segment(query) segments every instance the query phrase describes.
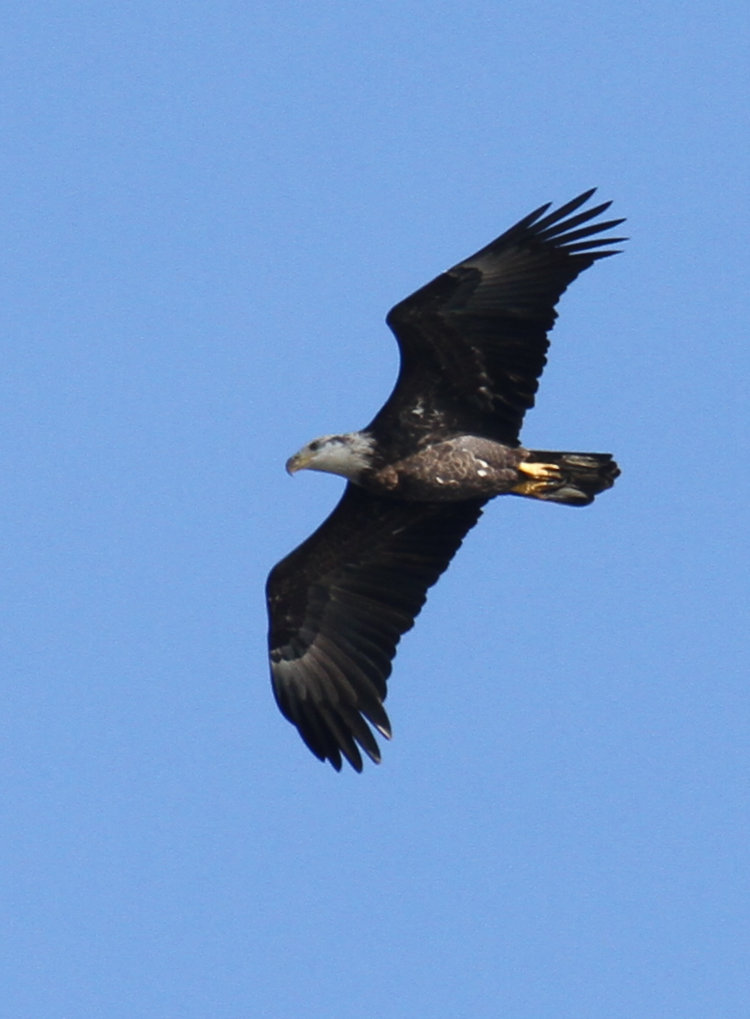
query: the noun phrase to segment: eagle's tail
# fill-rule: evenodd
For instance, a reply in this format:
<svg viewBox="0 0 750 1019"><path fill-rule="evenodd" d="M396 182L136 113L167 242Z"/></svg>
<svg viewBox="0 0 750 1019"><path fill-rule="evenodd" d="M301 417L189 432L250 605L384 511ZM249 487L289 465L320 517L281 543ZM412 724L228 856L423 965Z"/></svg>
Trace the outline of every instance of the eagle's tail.
<svg viewBox="0 0 750 1019"><path fill-rule="evenodd" d="M590 504L596 495L612 486L620 470L610 454L529 451L528 457L517 466L521 477L512 493L527 497L558 502L575 506L582 506Z"/></svg>

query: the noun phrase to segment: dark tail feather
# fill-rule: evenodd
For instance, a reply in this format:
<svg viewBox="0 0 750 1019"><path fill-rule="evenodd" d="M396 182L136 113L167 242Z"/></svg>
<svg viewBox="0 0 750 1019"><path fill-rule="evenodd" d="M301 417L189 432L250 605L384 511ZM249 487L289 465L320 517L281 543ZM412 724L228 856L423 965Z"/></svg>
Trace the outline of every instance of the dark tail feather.
<svg viewBox="0 0 750 1019"><path fill-rule="evenodd" d="M610 454L529 451L529 456L518 466L523 478L514 493L533 498L558 502L568 505L581 506L590 504L596 495L612 486L620 471Z"/></svg>

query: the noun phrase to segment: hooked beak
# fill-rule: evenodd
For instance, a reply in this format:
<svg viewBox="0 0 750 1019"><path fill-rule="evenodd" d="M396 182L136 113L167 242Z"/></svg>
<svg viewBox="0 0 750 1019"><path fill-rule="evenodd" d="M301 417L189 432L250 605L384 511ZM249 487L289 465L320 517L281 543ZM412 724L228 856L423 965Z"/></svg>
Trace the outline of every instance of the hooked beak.
<svg viewBox="0 0 750 1019"><path fill-rule="evenodd" d="M288 459L286 463L286 470L289 475L293 475L298 471L305 468L310 461L310 457L303 455L302 450Z"/></svg>

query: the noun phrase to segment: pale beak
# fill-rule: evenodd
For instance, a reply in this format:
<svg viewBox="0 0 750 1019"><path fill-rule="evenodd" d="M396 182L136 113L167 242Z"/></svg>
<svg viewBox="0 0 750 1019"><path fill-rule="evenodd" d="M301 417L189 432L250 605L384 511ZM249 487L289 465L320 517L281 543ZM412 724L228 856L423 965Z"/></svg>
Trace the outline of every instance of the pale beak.
<svg viewBox="0 0 750 1019"><path fill-rule="evenodd" d="M288 459L286 463L286 470L289 475L292 475L306 466L310 458L309 456L305 457L300 451Z"/></svg>

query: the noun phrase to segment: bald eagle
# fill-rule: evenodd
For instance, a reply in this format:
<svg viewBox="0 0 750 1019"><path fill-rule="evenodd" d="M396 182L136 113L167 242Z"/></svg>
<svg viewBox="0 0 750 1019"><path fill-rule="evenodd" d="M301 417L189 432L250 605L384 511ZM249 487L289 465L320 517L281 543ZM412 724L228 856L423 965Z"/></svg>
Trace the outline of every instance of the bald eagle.
<svg viewBox="0 0 750 1019"><path fill-rule="evenodd" d="M523 415L533 404L561 294L584 269L617 251L609 246L625 238L593 236L622 224L622 219L594 222L612 203L581 209L594 193L593 188L551 213L549 203L532 212L491 243L424 286L392 309L386 319L400 346L400 370L392 394L368 426L361 431L323 436L307 444L286 463L290 474L304 468L338 474L348 481L339 503L321 527L271 570L267 584L271 677L276 701L314 755L340 771L344 757L355 770L362 771L362 750L377 764L381 754L370 726L389 739L392 731L384 706L387 679L400 637L411 628L431 586L438 580L491 497L507 494L584 507L612 484L620 471L610 454L531 451L519 444Z"/></svg>

